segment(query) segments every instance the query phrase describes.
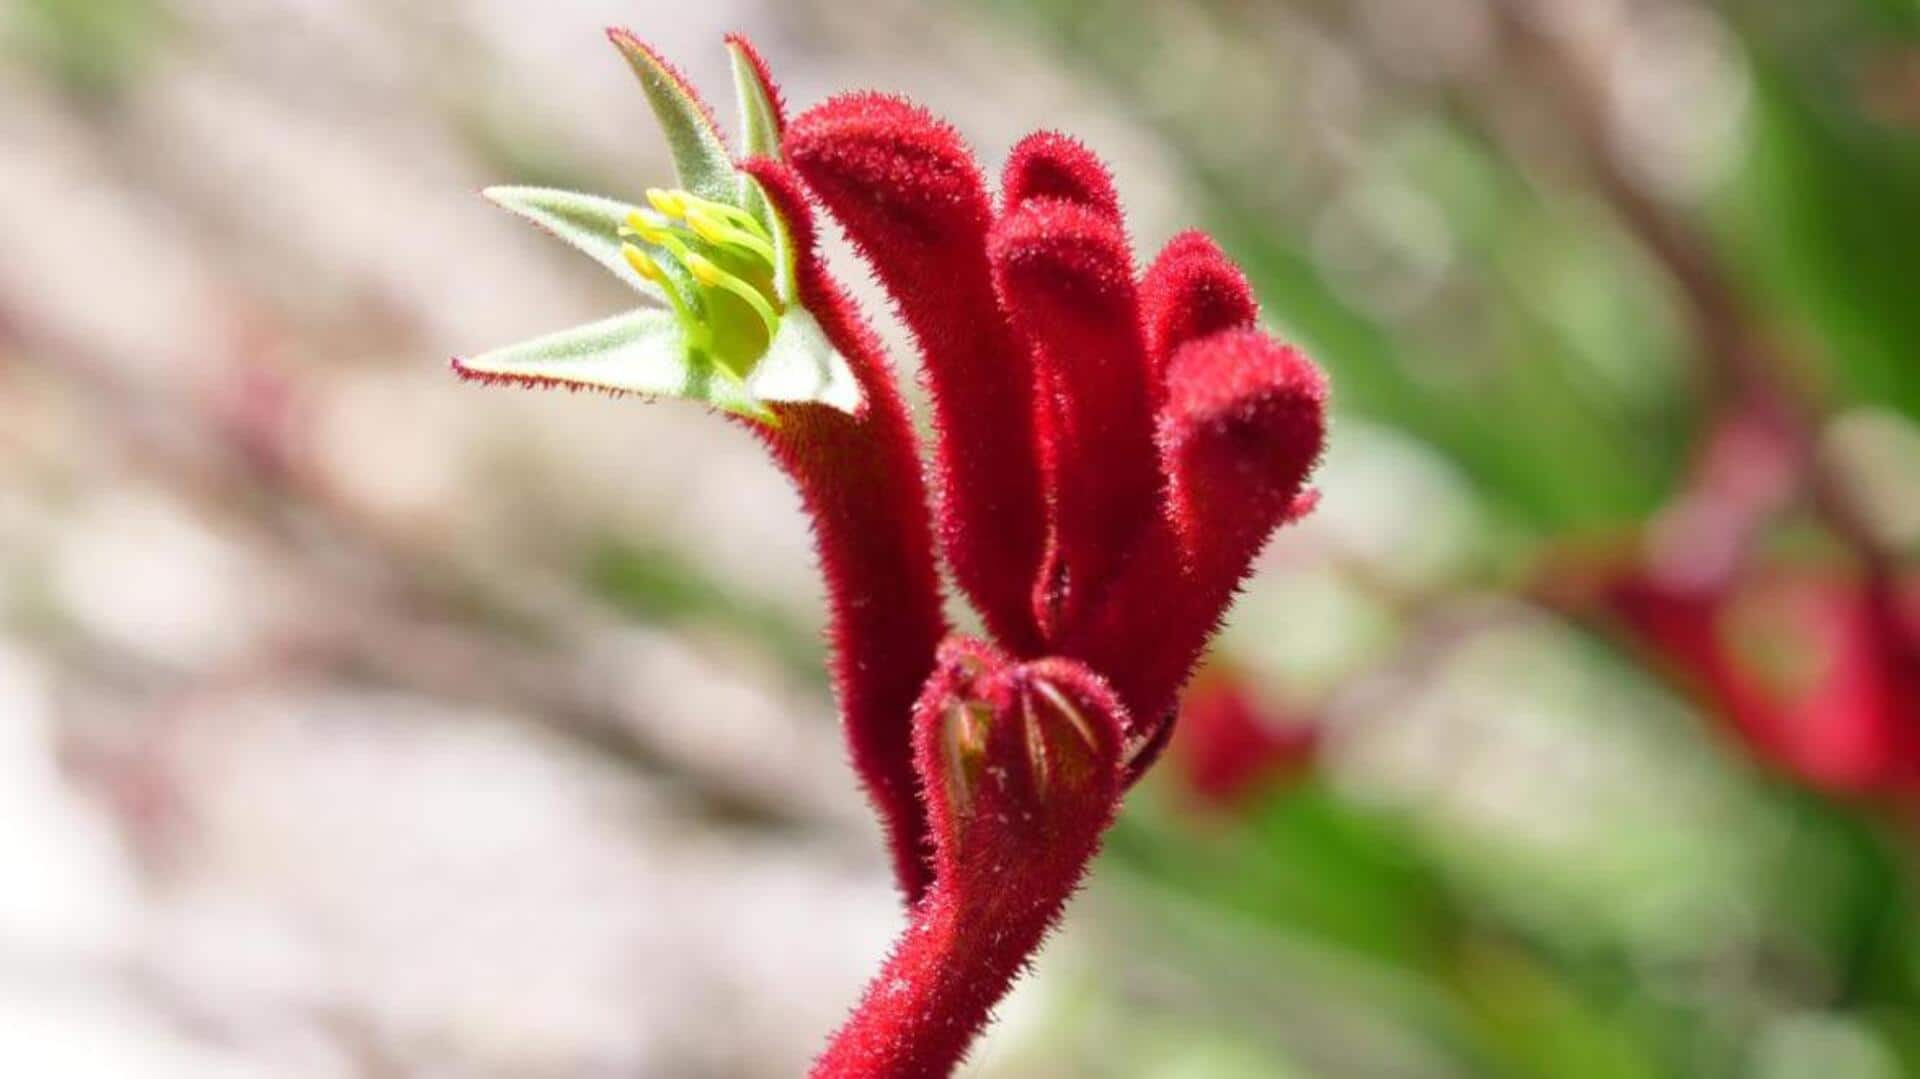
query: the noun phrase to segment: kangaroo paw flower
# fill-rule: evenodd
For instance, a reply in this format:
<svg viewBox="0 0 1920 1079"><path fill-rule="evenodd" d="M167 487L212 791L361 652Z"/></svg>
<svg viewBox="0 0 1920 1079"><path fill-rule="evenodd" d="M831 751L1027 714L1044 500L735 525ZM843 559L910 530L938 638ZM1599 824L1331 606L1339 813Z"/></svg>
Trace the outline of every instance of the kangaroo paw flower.
<svg viewBox="0 0 1920 1079"><path fill-rule="evenodd" d="M1080 142L1043 131L1014 148L997 212L978 166L955 130L909 102L873 93L838 96L786 123L786 105L752 45L729 37L744 157L734 160L709 109L675 68L628 32L610 35L639 80L674 160L676 180L632 202L540 188L490 188L489 197L592 258L647 301L627 313L454 363L466 379L691 399L727 413L758 437L795 484L810 520L829 605L830 668L850 757L883 825L912 924L814 1071L819 1077L941 1076L952 1070L1078 885L1122 794L1168 743L1177 693L1269 533L1313 505L1305 484L1326 435L1326 385L1308 360L1252 329L1256 308L1244 278L1205 236L1179 236L1137 281L1119 200L1107 168ZM877 338L818 257L813 206L832 212L888 291L920 349L931 393L939 516L930 514L917 437ZM990 630L991 642L948 637L937 551Z"/></svg>

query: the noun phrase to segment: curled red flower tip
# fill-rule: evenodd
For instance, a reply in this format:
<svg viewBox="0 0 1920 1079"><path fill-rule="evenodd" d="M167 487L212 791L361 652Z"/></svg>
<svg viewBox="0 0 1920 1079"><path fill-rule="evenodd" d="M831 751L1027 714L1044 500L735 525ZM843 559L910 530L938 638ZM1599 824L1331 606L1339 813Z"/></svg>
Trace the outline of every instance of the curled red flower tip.
<svg viewBox="0 0 1920 1079"><path fill-rule="evenodd" d="M1012 150L1002 175L1003 206L1009 213L1031 199L1048 198L1076 203L1118 222L1122 220L1120 201L1109 170L1091 150L1077 140L1057 132L1044 131L1025 136Z"/></svg>
<svg viewBox="0 0 1920 1079"><path fill-rule="evenodd" d="M1034 197L1025 200L996 223L989 250L1006 285L1006 301L1017 317L1022 316L1026 290L1036 290L1053 303L1085 305L1086 309L1073 312L1079 320L1120 315L1138 304L1132 278L1132 260L1125 235L1111 217L1077 201L1052 197Z"/></svg>
<svg viewBox="0 0 1920 1079"><path fill-rule="evenodd" d="M1223 254L1211 238L1196 230L1180 233L1164 247L1146 273L1141 287L1149 352L1158 371L1178 348L1197 339L1228 329L1252 328L1258 316L1257 302L1243 272Z"/></svg>
<svg viewBox="0 0 1920 1079"><path fill-rule="evenodd" d="M873 226L884 226L889 242L915 237L930 244L950 233L984 229L990 210L974 156L956 130L921 107L897 96L872 93L839 95L799 116L788 128L783 143L783 152L839 217L843 201L852 216L886 218L858 231L873 232Z"/></svg>
<svg viewBox="0 0 1920 1079"><path fill-rule="evenodd" d="M1203 577L1227 575L1236 581L1268 534L1294 510L1305 480L1317 461L1326 435L1326 384L1318 369L1300 353L1250 329L1222 333L1187 344L1170 359L1159 435L1173 521L1194 568Z"/></svg>

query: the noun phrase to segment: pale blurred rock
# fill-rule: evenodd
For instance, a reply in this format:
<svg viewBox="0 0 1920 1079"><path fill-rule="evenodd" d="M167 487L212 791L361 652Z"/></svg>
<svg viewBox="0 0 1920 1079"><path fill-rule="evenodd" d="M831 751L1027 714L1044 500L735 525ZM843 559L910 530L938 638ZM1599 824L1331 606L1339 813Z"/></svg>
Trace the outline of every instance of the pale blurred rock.
<svg viewBox="0 0 1920 1079"><path fill-rule="evenodd" d="M142 658L186 669L205 669L237 658L252 642L267 614L270 594L261 589L264 570L247 552L168 497L146 488L103 491L84 501L56 541L52 556L50 588L61 610L99 638Z"/></svg>

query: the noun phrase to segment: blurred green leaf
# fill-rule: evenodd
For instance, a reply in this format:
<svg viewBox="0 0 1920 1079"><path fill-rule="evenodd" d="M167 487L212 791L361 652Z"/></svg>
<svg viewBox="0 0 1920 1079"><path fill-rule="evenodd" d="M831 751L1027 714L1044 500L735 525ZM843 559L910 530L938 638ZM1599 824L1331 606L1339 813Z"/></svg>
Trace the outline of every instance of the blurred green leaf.
<svg viewBox="0 0 1920 1079"><path fill-rule="evenodd" d="M121 92L141 74L142 69L173 28L172 15L161 0L16 0L0 13L0 46L22 52L75 94L107 99Z"/></svg>
<svg viewBox="0 0 1920 1079"><path fill-rule="evenodd" d="M1416 851L1392 820L1366 814L1343 802L1317 781L1307 780L1262 802L1241 819L1199 819L1143 791L1134 796L1107 841L1108 858L1165 886L1227 911L1295 931L1377 960L1415 968L1435 962L1446 922L1446 906Z"/></svg>
<svg viewBox="0 0 1920 1079"><path fill-rule="evenodd" d="M1773 311L1808 331L1814 359L1831 371L1834 387L1847 402L1880 402L1920 419L1920 303L1915 303L1914 252L1920 241L1920 133L1877 122L1861 112L1861 70L1795 63L1758 41L1753 46L1753 149L1732 187L1723 210L1725 242L1740 256ZM1856 65L1868 63L1861 46L1848 51Z"/></svg>

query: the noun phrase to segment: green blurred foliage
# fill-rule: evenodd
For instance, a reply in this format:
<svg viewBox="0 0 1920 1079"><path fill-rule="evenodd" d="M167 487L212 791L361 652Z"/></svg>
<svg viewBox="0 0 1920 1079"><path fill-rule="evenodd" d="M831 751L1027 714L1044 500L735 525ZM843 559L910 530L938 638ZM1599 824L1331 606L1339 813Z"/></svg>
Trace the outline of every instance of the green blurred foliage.
<svg viewBox="0 0 1920 1079"><path fill-rule="evenodd" d="M72 93L91 99L109 99L133 82L165 38L171 22L161 0L13 0L8 11L0 12L0 50L19 53L45 70Z"/></svg>
<svg viewBox="0 0 1920 1079"><path fill-rule="evenodd" d="M666 546L637 544L610 537L597 544L585 561L588 589L627 614L642 621L683 630L707 625L723 627L758 646L780 662L787 674L801 683L825 688L824 645L820 638L775 606L751 600L705 571L683 553Z"/></svg>

